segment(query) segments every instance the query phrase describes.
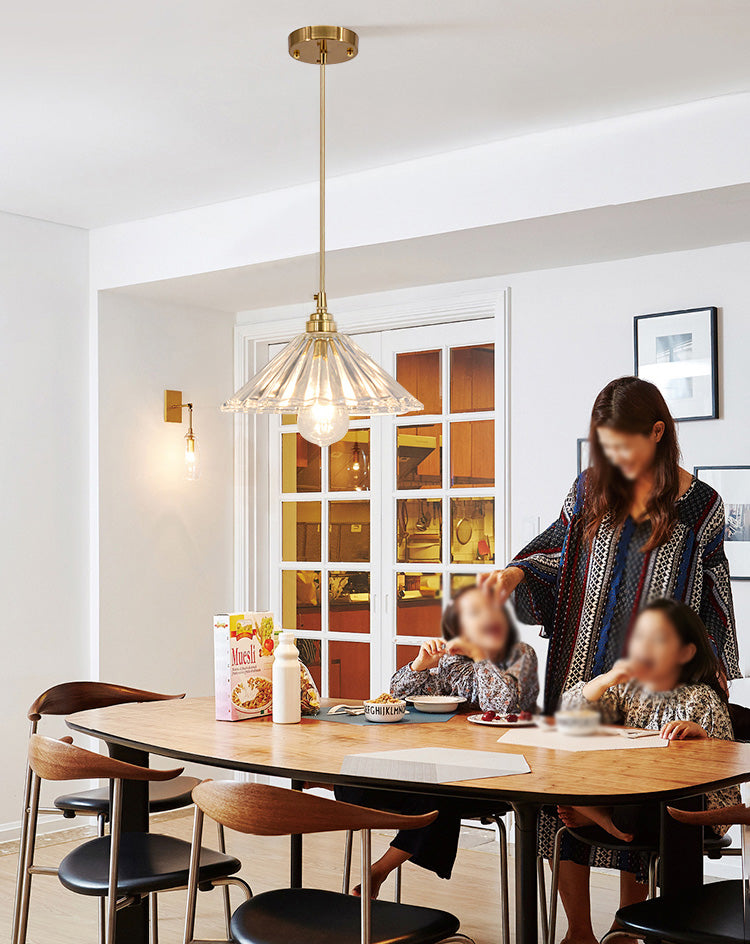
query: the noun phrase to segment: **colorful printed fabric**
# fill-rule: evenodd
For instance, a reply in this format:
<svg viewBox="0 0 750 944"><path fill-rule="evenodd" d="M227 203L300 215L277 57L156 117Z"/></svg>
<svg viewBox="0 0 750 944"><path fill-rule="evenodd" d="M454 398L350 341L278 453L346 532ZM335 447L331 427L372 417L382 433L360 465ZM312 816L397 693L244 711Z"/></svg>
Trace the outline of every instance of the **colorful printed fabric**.
<svg viewBox="0 0 750 944"><path fill-rule="evenodd" d="M542 635L550 639L545 682L544 711L551 714L558 707L562 693L576 684L608 671L625 650L630 630L639 610L654 598L666 597L685 602L701 616L729 679L741 677L740 672L729 570L723 544L725 521L722 499L711 487L696 478L676 503L677 520L670 539L650 552L641 552L652 530L649 520L637 523L629 516L621 527L613 527L606 517L590 545L584 537L583 509L586 475L584 471L567 494L559 519L531 542L509 565L524 569L525 577L514 593L515 611L522 622L542 625Z"/></svg>
<svg viewBox="0 0 750 944"><path fill-rule="evenodd" d="M499 713L505 713L534 710L539 692L537 659L534 650L525 643L517 642L506 661L496 663L488 660L475 663L468 657L460 655L444 655L436 669L417 671L412 670L410 662L394 674L391 683L391 694L401 698L411 695L454 695L466 698L467 702L483 711L493 710Z"/></svg>

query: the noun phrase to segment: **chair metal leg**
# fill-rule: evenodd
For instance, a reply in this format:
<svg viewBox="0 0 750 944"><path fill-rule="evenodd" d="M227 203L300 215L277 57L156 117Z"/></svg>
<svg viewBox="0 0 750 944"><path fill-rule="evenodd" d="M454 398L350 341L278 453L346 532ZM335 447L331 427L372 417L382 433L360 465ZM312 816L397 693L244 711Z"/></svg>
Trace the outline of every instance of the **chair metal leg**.
<svg viewBox="0 0 750 944"><path fill-rule="evenodd" d="M223 902L226 936L228 941L231 937L230 927L232 911L229 885L224 885L222 889ZM226 846L225 833L223 824L217 822L218 844L220 853L226 853Z"/></svg>
<svg viewBox="0 0 750 944"><path fill-rule="evenodd" d="M361 832L361 944L371 944L371 831L364 828Z"/></svg>
<svg viewBox="0 0 750 944"><path fill-rule="evenodd" d="M40 778L32 772L29 808L29 819L27 829L25 848L23 852L24 861L19 906L18 944L25 944L27 934L31 879L34 856L39 804Z"/></svg>
<svg viewBox="0 0 750 944"><path fill-rule="evenodd" d="M344 864L342 886L342 894L349 894L351 875L352 854L353 842L353 831L349 830L346 834L344 860Z"/></svg>
<svg viewBox="0 0 750 944"><path fill-rule="evenodd" d="M657 888L658 870L660 861L660 857L657 855L653 855L649 857L648 880L648 896L650 900L657 897Z"/></svg>
<svg viewBox="0 0 750 944"><path fill-rule="evenodd" d="M493 819L498 830L499 852L500 888L501 906L501 938L502 944L510 944L509 891L507 833L504 821L501 816L494 816Z"/></svg>
<svg viewBox="0 0 750 944"><path fill-rule="evenodd" d="M398 865L395 871L394 888L394 901L397 903L401 903L402 889L402 866Z"/></svg>
<svg viewBox="0 0 750 944"><path fill-rule="evenodd" d="M546 878L543 858L538 855L537 862L537 875L539 899L539 906L540 918L542 941L546 943L549 937L548 916L546 889Z"/></svg>
<svg viewBox="0 0 750 944"><path fill-rule="evenodd" d="M106 900L103 896L98 899L98 944L106 944ZM97 815L97 836L102 839L105 834L105 821L106 817L102 814Z"/></svg>
<svg viewBox="0 0 750 944"><path fill-rule="evenodd" d="M156 892L149 894L149 940L150 944L158 944L159 939L158 918L158 900Z"/></svg>
<svg viewBox="0 0 750 944"><path fill-rule="evenodd" d="M558 905L558 893L559 879L560 857L562 841L567 831L567 827L561 827L556 834L554 842L554 848L552 864L552 878L550 895L547 944L554 944L554 940L556 929L556 921Z"/></svg>
<svg viewBox="0 0 750 944"><path fill-rule="evenodd" d="M19 938L19 927L21 919L21 901L24 876L27 867L26 858L26 849L30 816L30 803L32 780L32 772L27 763L23 797L22 824L19 848L16 886L11 940L12 944L18 944ZM28 911L28 899L25 907Z"/></svg>
<svg viewBox="0 0 750 944"><path fill-rule="evenodd" d="M200 852L202 837L204 813L196 804L195 809L191 849L185 922L183 944L190 944L194 938L196 903L198 887Z"/></svg>
<svg viewBox="0 0 750 944"><path fill-rule="evenodd" d="M107 927L106 944L115 944L117 905L117 891L120 845L122 826L122 792L123 782L120 778L112 781L112 798L110 814L110 853L107 904Z"/></svg>

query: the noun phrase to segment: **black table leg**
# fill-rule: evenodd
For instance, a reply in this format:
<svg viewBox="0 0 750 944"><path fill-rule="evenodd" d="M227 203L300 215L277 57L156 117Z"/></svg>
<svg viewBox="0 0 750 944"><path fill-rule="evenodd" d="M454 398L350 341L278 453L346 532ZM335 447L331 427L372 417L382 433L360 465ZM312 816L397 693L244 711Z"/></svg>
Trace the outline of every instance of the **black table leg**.
<svg viewBox="0 0 750 944"><path fill-rule="evenodd" d="M302 888L302 834L292 834L290 837L290 888ZM303 790L303 781L292 780L291 785L293 790Z"/></svg>
<svg viewBox="0 0 750 944"><path fill-rule="evenodd" d="M537 826L538 806L530 803L513 803L515 815L515 863L516 885L516 944L538 944L537 914Z"/></svg>
<svg viewBox="0 0 750 944"><path fill-rule="evenodd" d="M125 781L123 785L122 832L149 832L148 796L148 784L144 782ZM117 915L115 941L119 944L148 944L149 936L148 898L121 910ZM109 753L113 758L144 767L149 767L149 753L109 743Z"/></svg>
<svg viewBox="0 0 750 944"><path fill-rule="evenodd" d="M661 804L660 859L661 895L682 895L689 894L690 889L703 885L703 827L681 823L669 815L667 806L688 810L703 810L703 797L701 795Z"/></svg>

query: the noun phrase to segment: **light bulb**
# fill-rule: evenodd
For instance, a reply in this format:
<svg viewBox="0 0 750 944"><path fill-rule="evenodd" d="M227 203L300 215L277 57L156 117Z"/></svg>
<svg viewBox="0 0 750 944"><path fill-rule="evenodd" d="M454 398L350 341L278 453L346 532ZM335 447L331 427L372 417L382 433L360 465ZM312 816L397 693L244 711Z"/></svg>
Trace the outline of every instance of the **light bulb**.
<svg viewBox="0 0 750 944"><path fill-rule="evenodd" d="M303 408L298 415L298 426L300 433L307 441L318 444L322 447L328 446L342 439L348 430L349 422L349 415L345 407L321 401L315 401L310 405Z"/></svg>
<svg viewBox="0 0 750 944"><path fill-rule="evenodd" d="M187 481L195 481L200 477L199 460L196 441L192 431L185 436L185 472Z"/></svg>

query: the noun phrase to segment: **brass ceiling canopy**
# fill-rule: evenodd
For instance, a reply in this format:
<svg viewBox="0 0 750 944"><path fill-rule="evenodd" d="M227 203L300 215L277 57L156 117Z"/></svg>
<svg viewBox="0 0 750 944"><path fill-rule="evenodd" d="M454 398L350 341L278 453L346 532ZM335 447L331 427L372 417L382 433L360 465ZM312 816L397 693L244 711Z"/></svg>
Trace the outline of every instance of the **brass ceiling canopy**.
<svg viewBox="0 0 750 944"><path fill-rule="evenodd" d="M293 31L288 37L289 53L294 59L311 64L321 65L321 51L325 52L325 64L338 64L356 57L358 50L358 34L352 30L344 27L326 26L307 26Z"/></svg>

